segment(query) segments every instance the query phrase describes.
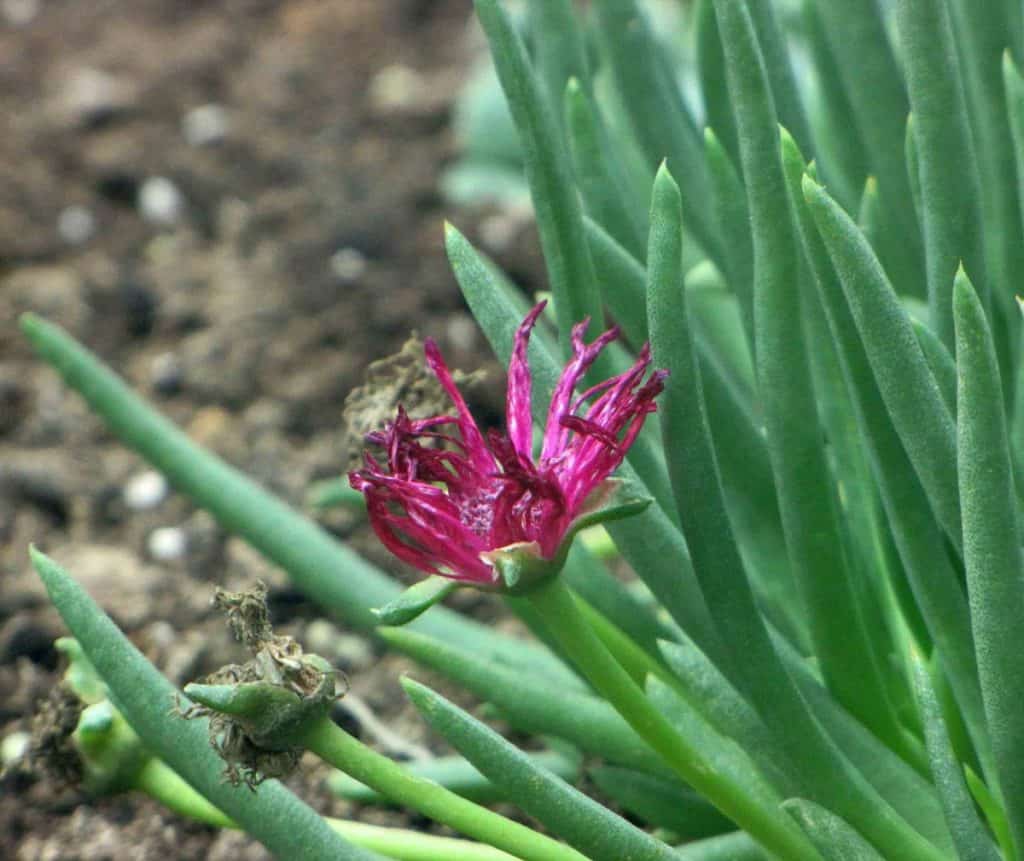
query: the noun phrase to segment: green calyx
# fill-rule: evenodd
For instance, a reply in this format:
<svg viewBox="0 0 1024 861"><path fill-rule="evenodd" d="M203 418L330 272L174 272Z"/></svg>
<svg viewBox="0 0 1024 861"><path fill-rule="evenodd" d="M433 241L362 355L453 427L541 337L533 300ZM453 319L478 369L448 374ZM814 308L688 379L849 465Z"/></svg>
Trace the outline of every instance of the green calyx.
<svg viewBox="0 0 1024 861"><path fill-rule="evenodd" d="M652 498L638 495L631 484L621 479L607 479L593 491L580 513L571 523L554 555L549 559L541 558L536 542L513 544L484 555L499 574L499 591L516 596L528 594L561 572L575 537L582 531L593 526L623 519L642 513L652 502Z"/></svg>
<svg viewBox="0 0 1024 861"><path fill-rule="evenodd" d="M459 588L466 586L516 596L526 595L560 573L577 534L591 527L639 514L651 504L651 498L639 495L629 483L620 479L607 479L593 491L580 513L571 523L552 558L543 558L538 542L518 542L481 554L481 558L493 567L499 576L491 583L462 581L440 575L434 575L416 583L387 604L373 611L381 625L392 627L407 624Z"/></svg>
<svg viewBox="0 0 1024 861"><path fill-rule="evenodd" d="M307 655L303 658L310 671L318 676L318 683L309 693L301 694L290 688L266 681L214 684L192 683L185 687L185 694L203 709L213 712L230 721L240 729L253 745L266 751L279 752L295 747L294 740L312 723L327 715L336 698L334 674L327 662L315 655Z"/></svg>

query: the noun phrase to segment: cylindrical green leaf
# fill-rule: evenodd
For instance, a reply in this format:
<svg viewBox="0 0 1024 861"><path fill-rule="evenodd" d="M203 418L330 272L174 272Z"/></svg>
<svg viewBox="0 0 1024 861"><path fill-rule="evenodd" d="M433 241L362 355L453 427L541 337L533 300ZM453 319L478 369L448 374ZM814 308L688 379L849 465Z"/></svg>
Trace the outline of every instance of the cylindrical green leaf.
<svg viewBox="0 0 1024 861"><path fill-rule="evenodd" d="M1015 172L1015 155L1004 91L1004 78L1001 67L1002 55L1013 37L1012 24L1020 15L1020 3L1012 13L1005 4L996 2L982 11L970 0L951 0L950 5L965 87L966 107L977 158L974 166L980 185L980 210L984 228L981 232L986 258L986 268L992 305L994 337L1002 375L1007 376L1017 344L1008 341L1003 323L1012 322L1011 332L1018 333L1018 317L1012 301L1020 271L1024 268L1024 228L1016 189L1007 179Z"/></svg>
<svg viewBox="0 0 1024 861"><path fill-rule="evenodd" d="M681 839L697 840L732 830L736 826L702 798L680 784L650 775L615 766L599 766L590 770L589 775L600 791L634 816L651 825L667 828Z"/></svg>
<svg viewBox="0 0 1024 861"><path fill-rule="evenodd" d="M799 798L784 801L783 807L806 832L826 861L884 861L883 857L854 829L836 814L812 802Z"/></svg>
<svg viewBox="0 0 1024 861"><path fill-rule="evenodd" d="M681 268L679 191L665 168L658 173L652 196L651 230L648 254L648 304L653 353L657 364L670 370L659 411L672 486L694 568L711 613L727 649L721 670L744 691L754 676L765 688L785 685L788 681L775 655L754 598L727 513L715 455L708 428L699 369L690 335Z"/></svg>
<svg viewBox="0 0 1024 861"><path fill-rule="evenodd" d="M809 619L811 636L829 682L843 699L869 713L883 697L881 681L864 642L865 631L856 616L837 515L837 501L824 454L802 331L799 286L799 259L779 152L778 129L754 31L744 5L736 0L715 0L739 132L741 157L754 241L756 364L765 425L789 556ZM804 726L804 705L783 692L757 691L759 674L751 672L749 680L737 686L754 699L766 722L777 726L780 733L801 735L800 760L824 777L822 752L806 754L807 736L821 738L812 726ZM769 717L787 703L787 719ZM821 569L831 572L829 577L820 576ZM822 788L835 784L830 777Z"/></svg>
<svg viewBox="0 0 1024 861"><path fill-rule="evenodd" d="M964 778L963 769L953 750L939 703L931 684L928 671L921 656L916 654L912 656L915 687L924 725L926 742L934 781L942 801L948 825L961 861L1001 861L1001 856L979 817Z"/></svg>
<svg viewBox="0 0 1024 861"><path fill-rule="evenodd" d="M112 700L147 748L166 763L215 806L280 858L367 861L378 856L352 846L335 834L321 817L276 781L266 781L256 794L246 788L233 786L223 780L223 764L211 749L206 722L188 721L171 713L178 692L119 631L111 619L98 607L78 583L50 559L32 547L32 562L57 610L108 688Z"/></svg>
<svg viewBox="0 0 1024 861"><path fill-rule="evenodd" d="M405 769L410 775L432 781L461 796L479 803L487 804L506 800L505 793L482 774L464 757L456 755L422 760L415 760L405 764ZM327 777L327 785L332 792L342 798L364 804L388 804L389 800L378 792L340 771L335 771ZM573 781L578 777L580 770L579 757L553 750L528 754L537 765L551 771L566 780Z"/></svg>
<svg viewBox="0 0 1024 861"><path fill-rule="evenodd" d="M608 704L593 696L566 691L535 678L525 677L514 670L475 654L461 652L440 641L414 633L407 628L381 629L381 636L393 648L453 680L479 697L497 707L510 724L525 732L562 738L583 750L619 764L654 774L671 775L671 771Z"/></svg>
<svg viewBox="0 0 1024 861"><path fill-rule="evenodd" d="M666 159L675 174L687 177L687 194L684 204L685 225L710 258L716 261L723 260L724 252L706 204L708 188L697 128L684 102L672 69L666 61L664 50L652 33L644 15L635 0L595 0L592 6L596 19L601 47L608 60L623 105L632 120L632 127L652 167Z"/></svg>
<svg viewBox="0 0 1024 861"><path fill-rule="evenodd" d="M829 257L828 242L840 250L840 230L854 243L856 227L809 179L799 188L802 158L783 141L791 194L798 215L808 256L855 404L860 428L867 442L890 528L916 601L940 650L958 700L983 760L987 746L968 610L962 589L945 548L943 534L931 510L887 402L892 399L903 410L905 377L907 362L894 353L894 347L907 348L906 335L893 339L889 318L915 335L896 298L888 297L888 309L874 317L862 312L866 334L856 313L879 286L863 280L866 269L851 256ZM919 387L937 386L918 348L915 370ZM928 399L937 421L951 422L949 412L936 390ZM878 367L872 368L871 349L878 353ZM883 379L890 388L889 399L883 399ZM913 422L909 412L900 417L905 423ZM861 257L870 253L861 239Z"/></svg>
<svg viewBox="0 0 1024 861"><path fill-rule="evenodd" d="M705 153L712 190L712 204L719 231L730 252L723 261L726 279L738 299L743 323L746 329L750 351L754 352L753 283L753 250L751 242L749 216L745 193L742 182L728 154L719 142L713 130L708 127L705 131Z"/></svg>
<svg viewBox="0 0 1024 861"><path fill-rule="evenodd" d="M910 100L914 115L914 132L919 164L929 302L933 327L947 347L953 345L952 284L958 263L961 259L987 294L977 164L963 94L963 84L946 0L898 0L896 5L899 37Z"/></svg>
<svg viewBox="0 0 1024 861"><path fill-rule="evenodd" d="M958 460L963 511L964 558L981 685L1001 792L1015 845L1024 847L1024 710L1024 661L1020 660L1018 645L1020 622L1024 615L1024 565L998 366L984 308L962 268L957 274L954 292L958 378Z"/></svg>
<svg viewBox="0 0 1024 861"><path fill-rule="evenodd" d="M816 110L812 111L820 163L835 194L849 208L856 199L870 171L870 158L855 119L854 110L843 81L837 58L828 40L817 4L810 2L804 4L802 11L807 43L817 75Z"/></svg>
<svg viewBox="0 0 1024 861"><path fill-rule="evenodd" d="M806 177L803 182L803 193L839 278L887 410L941 524L955 545L960 546L960 499L957 485L954 424L925 359L907 315L866 239L849 218L818 184Z"/></svg>
<svg viewBox="0 0 1024 861"><path fill-rule="evenodd" d="M554 111L544 96L523 44L498 0L475 0L476 11L489 41L495 67L518 131L538 229L558 319L563 349L567 351L571 326L586 316L599 320L601 311L591 260L582 227L582 214L567 153L563 145Z"/></svg>
<svg viewBox="0 0 1024 861"><path fill-rule="evenodd" d="M777 817L766 799L772 793L765 783L754 778L749 767L734 768L736 756L748 761L737 748L731 762L720 761L718 754L727 751L712 742L715 734L707 725L702 726L698 715L689 708L684 728L675 726L665 712L654 703L607 650L581 614L573 597L557 577L541 585L527 596L567 655L595 688L659 755L670 768L767 848L795 861L813 857L803 839ZM672 694L674 690L651 675L647 680Z"/></svg>
<svg viewBox="0 0 1024 861"><path fill-rule="evenodd" d="M570 79L564 94L564 110L566 118L566 129L577 180L588 215L601 225L620 243L638 257L643 257L644 249L639 214L632 210L633 202L608 138L602 127L596 106L576 79ZM595 272L601 271L595 259Z"/></svg>
<svg viewBox="0 0 1024 861"><path fill-rule="evenodd" d="M706 129L713 130L724 150L733 160L738 159L738 142L735 122L730 102L723 52L712 0L699 0L695 22L697 72L704 103ZM728 254L723 262L728 262Z"/></svg>
<svg viewBox="0 0 1024 861"><path fill-rule="evenodd" d="M494 783L502 788L510 800L572 846L596 861L620 861L627 858L639 861L675 861L672 849L626 821L537 764L528 756L488 727L433 691L407 677L402 682L406 692L421 715L428 723Z"/></svg>
<svg viewBox="0 0 1024 861"><path fill-rule="evenodd" d="M525 861L584 861L583 857L570 847L451 792L440 785L409 774L401 765L369 748L327 718L323 718L297 734L295 742L330 764L342 770L401 805L413 809L434 820L496 848L512 853Z"/></svg>
<svg viewBox="0 0 1024 861"><path fill-rule="evenodd" d="M901 72L888 37L881 5L877 0L812 0L821 22L852 110L857 131L864 143L871 173L877 176L886 224L880 254L900 291L924 295L923 248L905 163L904 131L909 104Z"/></svg>
<svg viewBox="0 0 1024 861"><path fill-rule="evenodd" d="M770 857L742 831L690 843L677 848L678 861L766 861Z"/></svg>

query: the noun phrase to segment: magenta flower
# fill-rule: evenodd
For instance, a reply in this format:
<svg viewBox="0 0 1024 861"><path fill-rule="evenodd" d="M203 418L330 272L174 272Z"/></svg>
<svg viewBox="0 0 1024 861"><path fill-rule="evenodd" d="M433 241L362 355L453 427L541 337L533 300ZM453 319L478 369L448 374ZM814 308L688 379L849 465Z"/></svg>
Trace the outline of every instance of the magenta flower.
<svg viewBox="0 0 1024 861"><path fill-rule="evenodd" d="M507 397L507 435L491 431L484 440L433 340L425 344L426 361L453 402L455 414L412 421L400 405L395 419L366 439L386 449L386 466L367 452L364 468L348 474L352 486L365 494L370 521L378 537L397 557L425 572L482 586L495 585L500 578L492 562L497 552L522 549L541 561L554 559L574 520L602 504L608 476L619 466L662 389L667 371L656 370L643 382L652 359L646 343L632 368L577 395L574 390L603 348L618 336L618 327L607 330L588 346L582 341L589 319L577 324L572 331L573 358L564 369L552 396L540 457L533 458L530 403L531 377L526 355L531 332L545 304L535 305L517 330L509 367ZM448 449L425 445L420 440L442 440L452 445ZM454 426L453 434L440 431L445 426ZM589 402L585 415L577 414Z"/></svg>

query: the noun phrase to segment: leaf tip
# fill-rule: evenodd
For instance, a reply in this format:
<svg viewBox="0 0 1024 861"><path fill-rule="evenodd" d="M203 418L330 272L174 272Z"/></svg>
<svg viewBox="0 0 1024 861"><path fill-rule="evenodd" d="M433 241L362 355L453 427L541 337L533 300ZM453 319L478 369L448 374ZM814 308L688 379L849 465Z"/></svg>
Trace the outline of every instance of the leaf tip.
<svg viewBox="0 0 1024 861"><path fill-rule="evenodd" d="M1002 57L1002 69L1005 83L1008 86L1013 83L1017 83L1021 78L1020 73L1009 48L1005 48Z"/></svg>
<svg viewBox="0 0 1024 861"><path fill-rule="evenodd" d="M34 543L29 545L29 558L34 568L48 590L49 591L63 573L59 566L48 556L37 548Z"/></svg>
<svg viewBox="0 0 1024 861"><path fill-rule="evenodd" d="M966 321L972 317L980 321L984 321L984 311L973 285L961 262L954 277L953 292L953 300L954 322L959 325L963 325Z"/></svg>
<svg viewBox="0 0 1024 861"><path fill-rule="evenodd" d="M807 202L811 203L820 198L823 193L821 185L814 180L808 173L804 173L801 182L801 186L804 197Z"/></svg>
<svg viewBox="0 0 1024 861"><path fill-rule="evenodd" d="M31 338L34 335L39 331L44 322L42 318L32 312L23 312L19 317L19 326L23 334Z"/></svg>

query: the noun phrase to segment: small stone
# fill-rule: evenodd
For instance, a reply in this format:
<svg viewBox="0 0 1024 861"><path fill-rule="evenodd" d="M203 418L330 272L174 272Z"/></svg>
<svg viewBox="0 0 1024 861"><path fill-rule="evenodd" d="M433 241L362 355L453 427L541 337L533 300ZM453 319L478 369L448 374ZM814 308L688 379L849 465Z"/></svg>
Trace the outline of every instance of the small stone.
<svg viewBox="0 0 1024 861"><path fill-rule="evenodd" d="M32 22L37 16L40 10L40 0L3 0L0 9L6 22L15 27L22 27Z"/></svg>
<svg viewBox="0 0 1024 861"><path fill-rule="evenodd" d="M31 740L31 734L25 731L15 731L5 736L0 743L0 766L5 768L23 758L28 751Z"/></svg>
<svg viewBox="0 0 1024 861"><path fill-rule="evenodd" d="M352 672L363 670L373 664L374 654L372 646L367 639L356 634L344 633L325 619L316 619L309 623L305 630L303 638L305 647L308 651L318 654L335 664L339 665Z"/></svg>
<svg viewBox="0 0 1024 861"><path fill-rule="evenodd" d="M426 95L427 85L419 72L405 65L395 64L385 67L376 73L370 83L369 90L370 103L375 112L385 114L405 111L421 103Z"/></svg>
<svg viewBox="0 0 1024 861"><path fill-rule="evenodd" d="M89 209L80 205L71 205L62 210L58 217L57 226L58 233L62 240L71 245L79 245L85 243L94 235L96 227L95 217Z"/></svg>
<svg viewBox="0 0 1024 861"><path fill-rule="evenodd" d="M185 531L178 527L160 527L152 531L147 540L147 549L151 557L155 560L163 562L175 561L180 559L186 554L188 541Z"/></svg>
<svg viewBox="0 0 1024 861"><path fill-rule="evenodd" d="M138 97L137 87L114 75L92 67L79 67L69 71L64 81L59 97L58 111L71 123L83 125L92 125L100 123L114 115L131 107Z"/></svg>
<svg viewBox="0 0 1024 861"><path fill-rule="evenodd" d="M178 356L171 352L165 352L154 357L150 366L150 378L154 390L163 395L172 395L181 391L184 375L183 366Z"/></svg>
<svg viewBox="0 0 1024 861"><path fill-rule="evenodd" d="M367 259L358 249L347 247L338 250L330 257L330 267L333 274L341 281L347 284L355 282L364 275L367 269Z"/></svg>
<svg viewBox="0 0 1024 861"><path fill-rule="evenodd" d="M215 143L223 139L227 135L229 128L229 121L227 112L222 105L211 103L194 108L186 113L182 120L182 129L183 135L189 144L195 146L203 146Z"/></svg>
<svg viewBox="0 0 1024 861"><path fill-rule="evenodd" d="M185 208L185 200L179 189L170 179L160 176L148 177L141 185L138 195L138 208L143 218L153 224L165 227L172 226L180 220Z"/></svg>
<svg viewBox="0 0 1024 861"><path fill-rule="evenodd" d="M124 487L124 497L125 503L130 510L143 511L157 507L166 497L169 491L169 485L166 479L161 473L154 471L146 471L133 476Z"/></svg>

